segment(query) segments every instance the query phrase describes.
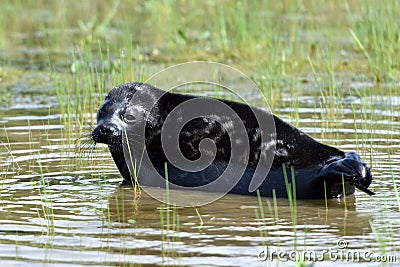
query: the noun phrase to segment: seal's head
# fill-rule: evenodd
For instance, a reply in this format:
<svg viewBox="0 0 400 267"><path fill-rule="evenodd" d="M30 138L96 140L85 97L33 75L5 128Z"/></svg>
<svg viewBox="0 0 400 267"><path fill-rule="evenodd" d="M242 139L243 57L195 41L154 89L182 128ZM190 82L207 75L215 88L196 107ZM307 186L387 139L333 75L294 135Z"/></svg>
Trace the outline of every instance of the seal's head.
<svg viewBox="0 0 400 267"><path fill-rule="evenodd" d="M333 182L331 187L332 189L331 195L333 196L341 194L342 188L342 180L356 187L360 190L370 195L374 195L375 193L368 189L368 188L372 181L372 175L370 169L361 159L359 155L354 152L347 152L344 157L333 157L325 162L325 165L321 168L320 173L320 177L329 182Z"/></svg>
<svg viewBox="0 0 400 267"><path fill-rule="evenodd" d="M121 146L121 141L123 130L123 120L128 104L136 90L136 87L141 85L138 83L127 83L113 88L106 97L105 101L98 111L97 116L97 122L98 126L93 130L92 135L92 139L97 143L102 143L106 144L110 146Z"/></svg>
<svg viewBox="0 0 400 267"><path fill-rule="evenodd" d="M97 115L97 122L98 126L92 131L92 140L98 143L102 143L108 145L109 149L116 164L119 170L125 179L129 179L130 175L126 164L124 158L122 143L122 138L124 130L124 120L126 111L129 103L141 83L127 83L113 88L106 97L105 101L99 109Z"/></svg>

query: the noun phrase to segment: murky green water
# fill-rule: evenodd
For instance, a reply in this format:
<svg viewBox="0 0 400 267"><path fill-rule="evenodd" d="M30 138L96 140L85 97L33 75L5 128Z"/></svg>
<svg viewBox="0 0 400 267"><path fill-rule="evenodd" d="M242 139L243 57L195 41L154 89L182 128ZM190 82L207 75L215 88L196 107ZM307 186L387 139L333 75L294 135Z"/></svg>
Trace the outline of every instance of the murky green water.
<svg viewBox="0 0 400 267"><path fill-rule="evenodd" d="M12 101L1 108L0 117L2 128L0 134L2 142L1 149L0 258L3 266L57 266L86 265L117 266L134 265L150 266L166 264L190 266L249 266L277 265L278 261L259 261L260 253L267 244L270 251L292 251L296 249L321 253L325 250L372 252L376 255L399 256L400 232L400 214L392 177L397 181L400 170L399 141L399 97L386 95L384 90L376 88L380 95L366 100L349 94L343 96L343 114L337 118L334 124L327 126L320 117L321 109L316 105L314 95L307 95L307 88L301 89L302 95L293 100L290 91L282 93L285 100L275 111L282 117L288 117L297 112L299 127L321 140L346 150L357 150L372 167L374 180L371 189L377 193L373 198L357 190L355 196L346 198L347 211L343 199L330 199L326 210L324 200L297 201L297 225L293 227L293 217L287 200L277 200L277 218L272 199L263 199L263 217L257 198L235 195L229 195L209 205L198 208L198 214L194 208L163 209L164 205L143 193L139 196L135 195L131 187L119 187L120 177L107 150L102 147L91 153L82 154L77 152L74 144L68 144L63 136L64 129L54 95L41 89L51 87L50 82L44 82L39 86L32 86L28 79L23 79L7 88L12 93ZM325 261L316 266L337 266L335 262L329 260L329 256L325 255ZM336 243L342 239L348 244L347 248L340 250ZM357 83L358 90L369 90L369 84ZM182 197L192 197L208 193L182 193ZM361 109L363 101L368 101L370 109ZM362 126L354 132L354 118ZM391 111L385 108L388 101L394 107ZM279 262L284 266L292 266L293 262ZM297 109L292 108L293 101L298 101ZM377 265L364 261L365 265Z"/></svg>

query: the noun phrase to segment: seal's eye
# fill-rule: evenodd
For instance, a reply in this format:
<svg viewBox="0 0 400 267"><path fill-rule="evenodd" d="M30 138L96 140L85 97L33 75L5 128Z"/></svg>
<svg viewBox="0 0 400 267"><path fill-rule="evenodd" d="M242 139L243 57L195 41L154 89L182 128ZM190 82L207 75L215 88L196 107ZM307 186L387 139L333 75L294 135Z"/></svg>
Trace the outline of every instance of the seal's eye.
<svg viewBox="0 0 400 267"><path fill-rule="evenodd" d="M135 121L136 119L136 117L130 114L126 114L128 115L123 116L123 120L127 123L130 123Z"/></svg>

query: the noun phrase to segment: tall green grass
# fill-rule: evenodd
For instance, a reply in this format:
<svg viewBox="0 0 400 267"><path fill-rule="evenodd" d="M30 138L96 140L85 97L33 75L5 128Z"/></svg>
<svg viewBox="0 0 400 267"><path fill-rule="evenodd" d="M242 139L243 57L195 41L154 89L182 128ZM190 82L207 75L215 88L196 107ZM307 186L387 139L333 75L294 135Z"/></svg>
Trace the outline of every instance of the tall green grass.
<svg viewBox="0 0 400 267"><path fill-rule="evenodd" d="M279 77L294 73L307 73L308 56L318 65L323 65L320 51L325 50L330 44L335 64L340 63L340 50L346 50L349 58L340 67L345 70L356 70L362 62L367 62L378 81L383 79L387 72L391 78L398 78L396 70L400 66L397 57L399 40L397 30L399 25L397 21L397 12L399 5L396 0L391 0L384 3L371 0L350 2L342 7L332 0L324 1L291 1L275 2L271 1L225 0L220 3L213 1L113 1L97 1L91 0L77 3L39 0L41 1L4 1L0 14L0 44L8 53L13 48L21 44L33 48L48 48L52 58L56 60L65 60L65 55L82 42L88 44L91 51L97 50L99 40L104 48L109 46L111 55L117 55L129 40L133 49L127 49L126 57L133 58L129 51L134 51L138 46L141 51L136 60L145 59L155 62L173 63L191 60L213 60L240 66L259 72L266 69L275 85L271 86L278 88L280 83ZM358 55L352 61L353 53L369 55L360 61ZM345 39L348 43L343 44L337 39ZM354 35L349 30L349 25Z"/></svg>
<svg viewBox="0 0 400 267"><path fill-rule="evenodd" d="M400 60L398 56L400 52L400 36L399 34L400 22L398 18L398 13L400 9L400 3L395 0L391 0L383 2L371 0L367 0L362 2L361 19L353 19L353 23L350 32L356 44L367 60L368 68L373 74L376 81L398 80L399 76Z"/></svg>

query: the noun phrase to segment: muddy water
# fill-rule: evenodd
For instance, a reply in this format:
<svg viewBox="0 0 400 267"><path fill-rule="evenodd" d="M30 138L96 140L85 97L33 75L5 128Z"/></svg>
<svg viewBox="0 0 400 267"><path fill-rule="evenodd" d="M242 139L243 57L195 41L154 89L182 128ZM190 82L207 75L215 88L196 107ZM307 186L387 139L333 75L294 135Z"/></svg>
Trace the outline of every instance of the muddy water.
<svg viewBox="0 0 400 267"><path fill-rule="evenodd" d="M144 193L138 195L129 187L119 187L120 176L107 150L101 146L91 153L82 154L77 152L74 145L66 141L64 124L60 121L61 115L49 81L44 78L40 86L33 85L26 77L22 81L6 87L13 100L3 104L0 111L1 130L0 171L1 175L0 198L0 259L3 266L125 266L132 265L151 266L163 264L189 266L293 266L294 250L316 253L315 260L325 258L325 262L317 262L315 266L336 266L337 255L345 255L349 252L360 256L360 261L367 266L379 265L367 261L378 256L396 256L399 261L400 229L399 203L392 177L398 187L400 159L399 148L399 97L395 97L376 87L379 96L364 99L350 94L339 100L344 105L334 124L326 125L319 115L326 112L316 102L315 94L306 88L294 98L290 91L283 93L283 101L280 107L276 107L276 113L288 120L297 116L292 122L318 139L347 150L357 150L373 169L374 181L370 188L378 194L372 197L358 191L353 196L342 199L297 201L296 212L291 208L287 200L263 198L261 207L257 198L230 194L211 204L198 208L169 208ZM182 192L182 198L209 197L207 193L193 192ZM350 86L362 90L370 90L370 84L357 83ZM282 259L265 260L265 255L278 257ZM347 262L355 264L358 259L354 256ZM366 108L361 108L364 102L369 103ZM358 130L354 132L355 118ZM394 108L388 109L388 102ZM297 108L292 108L295 100Z"/></svg>

